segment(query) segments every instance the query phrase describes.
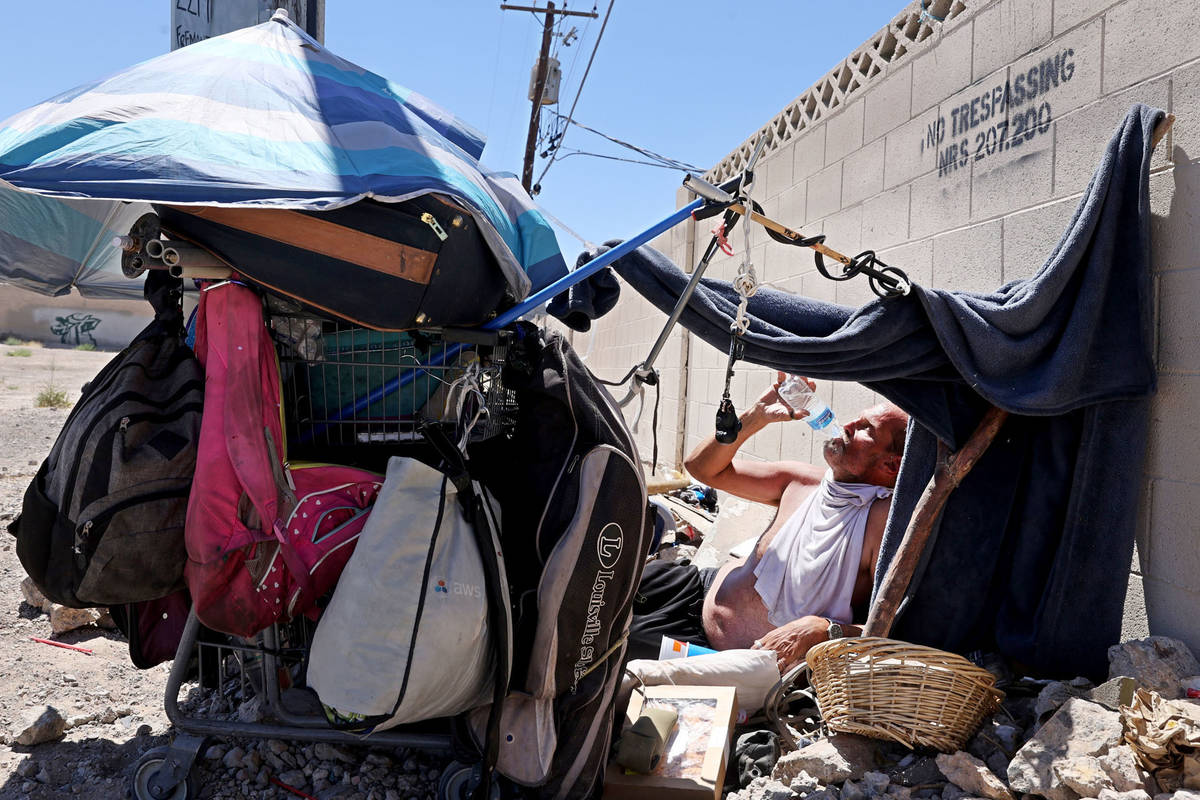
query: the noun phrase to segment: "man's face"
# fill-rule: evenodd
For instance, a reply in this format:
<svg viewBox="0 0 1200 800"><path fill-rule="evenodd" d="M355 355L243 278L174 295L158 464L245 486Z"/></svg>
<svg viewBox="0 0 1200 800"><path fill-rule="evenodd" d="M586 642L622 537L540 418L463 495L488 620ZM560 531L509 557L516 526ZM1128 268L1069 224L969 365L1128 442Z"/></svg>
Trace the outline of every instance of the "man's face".
<svg viewBox="0 0 1200 800"><path fill-rule="evenodd" d="M902 435L908 419L903 411L894 406L882 404L865 410L857 418L845 423L843 437L828 439L824 445L824 458L833 471L834 479L839 481L869 483L893 488L900 458L892 449L894 437Z"/></svg>

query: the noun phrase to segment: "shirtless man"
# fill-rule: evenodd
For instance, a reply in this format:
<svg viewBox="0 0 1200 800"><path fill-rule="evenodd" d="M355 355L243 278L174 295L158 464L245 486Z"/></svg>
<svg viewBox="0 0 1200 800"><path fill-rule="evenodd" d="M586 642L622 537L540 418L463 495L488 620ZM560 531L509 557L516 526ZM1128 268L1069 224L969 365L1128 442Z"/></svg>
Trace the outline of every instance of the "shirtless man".
<svg viewBox="0 0 1200 800"><path fill-rule="evenodd" d="M785 376L780 372L778 381L740 416L742 427L734 444L724 446L711 437L691 452L684 465L696 480L747 499L779 507L775 518L746 559L731 559L714 572L650 563L636 598L631 636L633 657L655 657L645 650L655 636L665 634L720 649L755 647L775 651L782 672L802 659L812 645L842 635L859 635L861 628L851 624L852 616L862 619L871 593L875 566L903 449L907 415L894 405L882 404L866 410L844 426L844 435L824 442L825 467L799 462L763 462L733 459L742 444L768 424L802 418L808 412L791 410L775 391Z"/></svg>

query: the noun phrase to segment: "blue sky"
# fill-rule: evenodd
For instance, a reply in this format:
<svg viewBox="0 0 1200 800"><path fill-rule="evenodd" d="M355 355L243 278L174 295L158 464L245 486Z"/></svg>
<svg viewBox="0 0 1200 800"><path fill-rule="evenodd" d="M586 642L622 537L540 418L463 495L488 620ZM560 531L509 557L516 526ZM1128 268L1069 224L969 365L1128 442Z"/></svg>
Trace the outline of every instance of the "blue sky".
<svg viewBox="0 0 1200 800"><path fill-rule="evenodd" d="M576 119L602 132L707 169L883 26L908 4L901 0L860 0L832 3L809 0L746 0L736 3L695 0L617 0L574 115ZM336 53L427 96L485 132L489 141L482 160L493 168L520 173L530 109L526 94L541 35L540 18L526 12L503 11L491 0L327 0L325 44ZM122 0L116 3L48 2L18 3L4 2L0 51L0 119L65 90L167 51L171 0ZM586 239L626 238L670 213L683 173L573 154L556 162L544 178L538 201ZM578 28L576 43L559 50L564 79L559 111L568 112L609 2L596 0L597 19L572 18L563 29ZM566 134L564 147L622 157L639 157L574 127ZM571 262L580 245L560 232L564 253ZM567 8L591 11L593 0L576 0Z"/></svg>

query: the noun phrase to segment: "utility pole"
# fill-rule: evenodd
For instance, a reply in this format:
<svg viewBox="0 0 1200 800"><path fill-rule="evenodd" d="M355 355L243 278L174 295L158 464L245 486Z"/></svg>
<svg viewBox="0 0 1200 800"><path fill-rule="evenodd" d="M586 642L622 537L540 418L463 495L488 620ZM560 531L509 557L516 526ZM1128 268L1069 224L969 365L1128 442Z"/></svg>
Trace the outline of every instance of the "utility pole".
<svg viewBox="0 0 1200 800"><path fill-rule="evenodd" d="M597 12L581 12L556 9L554 2L548 2L546 8L501 4L501 10L526 11L545 14L542 40L537 68L536 79L522 172L522 185L527 192L531 191L534 155L539 124L542 101L546 80L549 53L555 15L566 16L599 17Z"/></svg>

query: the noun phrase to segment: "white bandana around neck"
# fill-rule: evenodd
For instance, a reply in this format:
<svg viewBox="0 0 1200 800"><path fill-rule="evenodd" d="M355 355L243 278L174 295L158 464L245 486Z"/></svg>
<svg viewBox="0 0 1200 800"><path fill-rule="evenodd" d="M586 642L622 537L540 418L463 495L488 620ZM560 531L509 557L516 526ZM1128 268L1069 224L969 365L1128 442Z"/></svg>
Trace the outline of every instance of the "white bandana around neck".
<svg viewBox="0 0 1200 800"><path fill-rule="evenodd" d="M821 484L781 526L755 569L755 587L768 612L768 620L777 627L806 615L817 615L843 623L852 623L851 602L861 556L866 523L871 506L876 499L890 497L892 490L878 485L840 482L833 479L832 470L827 470Z"/></svg>

